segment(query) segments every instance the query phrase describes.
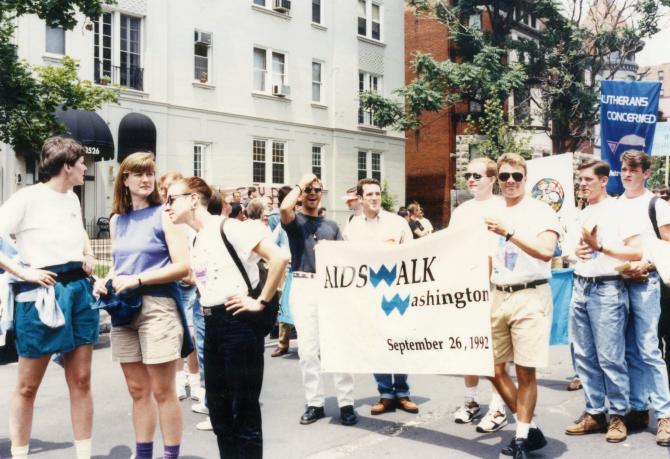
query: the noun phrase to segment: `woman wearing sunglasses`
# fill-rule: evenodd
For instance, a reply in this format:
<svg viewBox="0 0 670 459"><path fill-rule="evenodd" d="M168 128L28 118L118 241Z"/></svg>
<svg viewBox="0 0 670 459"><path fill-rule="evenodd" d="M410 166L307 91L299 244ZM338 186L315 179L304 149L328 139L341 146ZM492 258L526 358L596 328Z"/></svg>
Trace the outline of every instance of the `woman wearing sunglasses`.
<svg viewBox="0 0 670 459"><path fill-rule="evenodd" d="M115 182L113 201L113 216L110 222L112 245L113 267L106 279L96 282L95 293L104 297L113 293L140 296L141 306L131 319L121 322L112 314L111 342L113 359L120 362L133 403L133 421L136 439L136 459L152 458L153 442L157 420L160 424L164 447L164 459L178 458L182 432L182 415L175 384L177 363L193 350L186 327L178 281L189 276L187 235L172 223L163 209L157 187L153 153L133 153L122 162Z"/></svg>
<svg viewBox="0 0 670 459"><path fill-rule="evenodd" d="M204 354L206 393L211 422L222 458L261 458L263 453L261 414L259 400L263 377L264 334L255 321L276 292L289 259L272 240L271 233L260 220L239 221L235 219L211 215L207 209L213 197L213 190L199 177L192 177L177 182L170 187L165 207L173 224L186 224L198 232L191 251L191 263L205 318ZM250 298L247 280L253 289L257 289L260 281L258 263L262 257L270 265L266 281L257 298ZM246 271L246 280L240 269ZM232 253L238 256L237 263Z"/></svg>

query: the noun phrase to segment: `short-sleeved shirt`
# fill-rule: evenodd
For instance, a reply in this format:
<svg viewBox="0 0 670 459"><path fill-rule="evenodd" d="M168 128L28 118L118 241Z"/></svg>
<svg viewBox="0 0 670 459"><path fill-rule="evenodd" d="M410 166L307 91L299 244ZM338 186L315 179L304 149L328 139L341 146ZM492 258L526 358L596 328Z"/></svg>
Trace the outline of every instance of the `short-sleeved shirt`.
<svg viewBox="0 0 670 459"><path fill-rule="evenodd" d="M14 234L21 260L33 267L39 268L82 261L86 239L79 200L73 191L61 192L55 191L45 184L41 183L18 190L0 208L0 237L7 238Z"/></svg>
<svg viewBox="0 0 670 459"><path fill-rule="evenodd" d="M457 206L452 213L449 223L448 229L473 228L486 230L485 222L485 218L500 218L504 215L505 201L498 196L492 196L488 199L483 200L471 199Z"/></svg>
<svg viewBox="0 0 670 459"><path fill-rule="evenodd" d="M624 225L624 220L617 210L618 203L617 199L609 197L596 204L590 204L584 209L579 212L577 220L579 227L574 230L580 234L583 229L590 231L597 225L598 242L604 246L623 245L623 241L635 235L635 230L631 231L630 225ZM581 276L589 277L617 275L616 267L621 265L624 261L593 250L590 260L578 260L575 266L575 273Z"/></svg>
<svg viewBox="0 0 670 459"><path fill-rule="evenodd" d="M421 231L425 230L424 229L423 225L421 224L419 220L410 220L408 223L410 227L412 234L413 238L416 239L420 238L422 236L417 235L415 232L417 229Z"/></svg>
<svg viewBox="0 0 670 459"><path fill-rule="evenodd" d="M643 194L635 198L627 198L624 194L618 198L618 208L617 212L626 227L626 232L640 235L643 240L656 237L652 223L649 217L649 204L654 195L651 191L646 190ZM657 222L659 227L670 224L670 205L662 199L657 199L655 206Z"/></svg>
<svg viewBox="0 0 670 459"><path fill-rule="evenodd" d="M336 222L322 217L314 217L298 212L295 216L294 220L287 224L281 223L288 237L291 256L291 267L293 271L298 271L310 273L316 273L315 251L315 247L319 240L342 240L342 235Z"/></svg>
<svg viewBox="0 0 670 459"><path fill-rule="evenodd" d="M363 214L354 217L349 223L344 231L344 239L352 241L387 242L387 243L400 244L407 243L413 239L412 232L406 220L398 215L381 209L379 213L376 217L369 219Z"/></svg>
<svg viewBox="0 0 670 459"><path fill-rule="evenodd" d="M245 281L225 246L220 232L221 218L212 217L199 232L191 252L191 265L200 297L201 306L209 307L223 304L233 294L245 295L249 292ZM234 219L227 219L224 227L226 236L235 250L247 273L252 287L258 286L259 278L258 264L260 258L253 250L261 241L269 237L269 230L259 220L248 220L244 222Z"/></svg>
<svg viewBox="0 0 670 459"><path fill-rule="evenodd" d="M548 279L551 275L551 262L538 259L528 254L511 241L506 241L504 236L498 236L492 240L492 271L491 282L497 285L506 285L530 282L535 280ZM529 197L524 197L520 202L513 206L504 208L502 221L506 228L514 230L516 235L537 236L547 231L555 233L560 237L562 230L556 213L545 203Z"/></svg>

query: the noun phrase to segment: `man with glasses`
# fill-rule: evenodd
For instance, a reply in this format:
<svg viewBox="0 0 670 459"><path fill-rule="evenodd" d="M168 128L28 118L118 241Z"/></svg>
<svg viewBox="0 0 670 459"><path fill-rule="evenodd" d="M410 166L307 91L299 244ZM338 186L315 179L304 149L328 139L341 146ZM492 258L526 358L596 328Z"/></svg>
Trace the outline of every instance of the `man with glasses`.
<svg viewBox="0 0 670 459"><path fill-rule="evenodd" d="M490 258L492 268L491 281L494 285L491 308L491 323L495 371L492 381L514 415L517 422L516 435L502 453L517 458L526 458L528 452L546 446L546 441L542 433L532 420L537 399L536 368L548 366L549 342L552 314L552 298L548 280L551 275L551 262L561 230L556 213L546 204L525 195L525 188L527 171L525 160L517 154L504 153L498 161L498 176L506 206L501 217L493 216L485 219L488 230L497 235ZM506 362L515 362L518 390L505 370Z"/></svg>
<svg viewBox="0 0 670 459"><path fill-rule="evenodd" d="M575 252L578 259L575 270L570 316L575 367L583 386L586 405L586 410L576 423L566 428L566 435L580 435L607 431L606 440L613 443L624 441L628 434L623 418L629 408L629 379L625 356L625 335L628 312L628 298L623 278L616 268L626 261L640 260L642 253L637 232L626 229L617 210L618 202L607 195L606 188L610 171L609 165L603 161L589 160L578 167L580 195L588 200L588 206L579 213L577 230L582 235ZM606 418L606 411L610 416L609 425ZM610 403L608 408L605 403L606 397Z"/></svg>
<svg viewBox="0 0 670 459"><path fill-rule="evenodd" d="M631 263L631 268L623 272L629 297L629 313L626 334L626 358L628 366L630 383L630 411L625 418L628 430L645 430L649 422L648 405L650 399L658 422L656 441L659 446L670 446L670 394L668 384L668 373L659 348L658 329L661 310L660 301L660 282L658 274L646 260ZM650 217L650 211L654 210L660 237L665 240L670 240L670 206L659 198L652 209L650 205L654 194L645 187L645 183L651 174L651 158L642 151L628 150L622 154L621 178L625 192L618 200L617 212L631 224L635 225L643 244L646 240L656 237L656 232Z"/></svg>
<svg viewBox="0 0 670 459"><path fill-rule="evenodd" d="M342 240L342 236L336 223L318 215L321 200L322 186L321 182L314 174L306 174L284 199L280 206L280 217L281 223L288 237L291 256L292 281L289 300L298 338L298 352L307 405L306 411L299 420L302 425L311 424L324 417L324 395L323 380L320 367L319 329L317 303L319 288L315 280L316 265L315 258L315 245L322 240ZM340 420L343 425L351 426L359 421L353 407L353 375L335 373L333 377L340 411ZM298 200L302 201L301 212L294 211Z"/></svg>
<svg viewBox="0 0 670 459"><path fill-rule="evenodd" d="M402 244L412 240L412 233L406 220L402 217L383 210L381 206L381 186L378 180L371 178L366 178L359 181L357 191L363 210L362 214L353 218L344 231L345 240L360 241L383 242L393 244ZM408 374L374 374L381 400L372 406L371 415L378 415L395 410L396 406L409 413L418 413L418 406L409 397L410 393L407 381Z"/></svg>
<svg viewBox="0 0 670 459"><path fill-rule="evenodd" d="M497 176L497 164L492 159L482 157L473 159L468 165L467 171L464 175L467 187L473 198L456 207L452 213L448 227L450 231L464 229L471 230L478 229L485 230L484 218L496 215L501 215L505 206L504 200L497 196L493 196L493 189ZM468 424L480 416L479 394L478 389L479 377L474 375L468 375L464 377L465 387L465 398L464 403L454 414L455 422L459 424ZM488 411L476 428L478 432L484 433L497 431L507 425L504 402L494 387L491 401Z"/></svg>

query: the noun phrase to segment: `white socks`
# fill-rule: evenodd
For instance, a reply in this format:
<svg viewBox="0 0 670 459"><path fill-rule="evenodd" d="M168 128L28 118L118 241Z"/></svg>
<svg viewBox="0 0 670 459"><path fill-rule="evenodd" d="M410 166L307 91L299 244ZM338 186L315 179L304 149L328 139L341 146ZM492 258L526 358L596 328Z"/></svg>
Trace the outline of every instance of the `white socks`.
<svg viewBox="0 0 670 459"><path fill-rule="evenodd" d="M192 391L195 389L200 387L200 376L199 372L195 372L197 373L189 373L187 377L187 381Z"/></svg>
<svg viewBox="0 0 670 459"><path fill-rule="evenodd" d="M530 424L527 423L517 422L516 433L516 438L520 438L527 439L530 427Z"/></svg>
<svg viewBox="0 0 670 459"><path fill-rule="evenodd" d="M473 386L475 387L465 387L465 397L467 403L471 400L477 403L479 403L479 397L478 386Z"/></svg>
<svg viewBox="0 0 670 459"><path fill-rule="evenodd" d="M92 450L92 442L91 438L81 440L75 440L76 459L90 459Z"/></svg>
<svg viewBox="0 0 670 459"><path fill-rule="evenodd" d="M493 392L489 406L489 411L498 411L504 414L505 414L505 404L502 398L497 392Z"/></svg>
<svg viewBox="0 0 670 459"><path fill-rule="evenodd" d="M29 445L24 445L26 446L16 447L12 446L11 449L12 458L15 459L27 459L27 458L29 451Z"/></svg>

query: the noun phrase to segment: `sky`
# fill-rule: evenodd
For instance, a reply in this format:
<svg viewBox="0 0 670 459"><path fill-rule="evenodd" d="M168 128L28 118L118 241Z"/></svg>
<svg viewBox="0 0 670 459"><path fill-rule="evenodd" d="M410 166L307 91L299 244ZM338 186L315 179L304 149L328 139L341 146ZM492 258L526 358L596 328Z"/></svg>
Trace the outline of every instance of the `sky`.
<svg viewBox="0 0 670 459"><path fill-rule="evenodd" d="M655 65L670 62L670 21L665 21L664 29L650 39L647 40L644 49L636 55L636 61L639 65L644 66Z"/></svg>

